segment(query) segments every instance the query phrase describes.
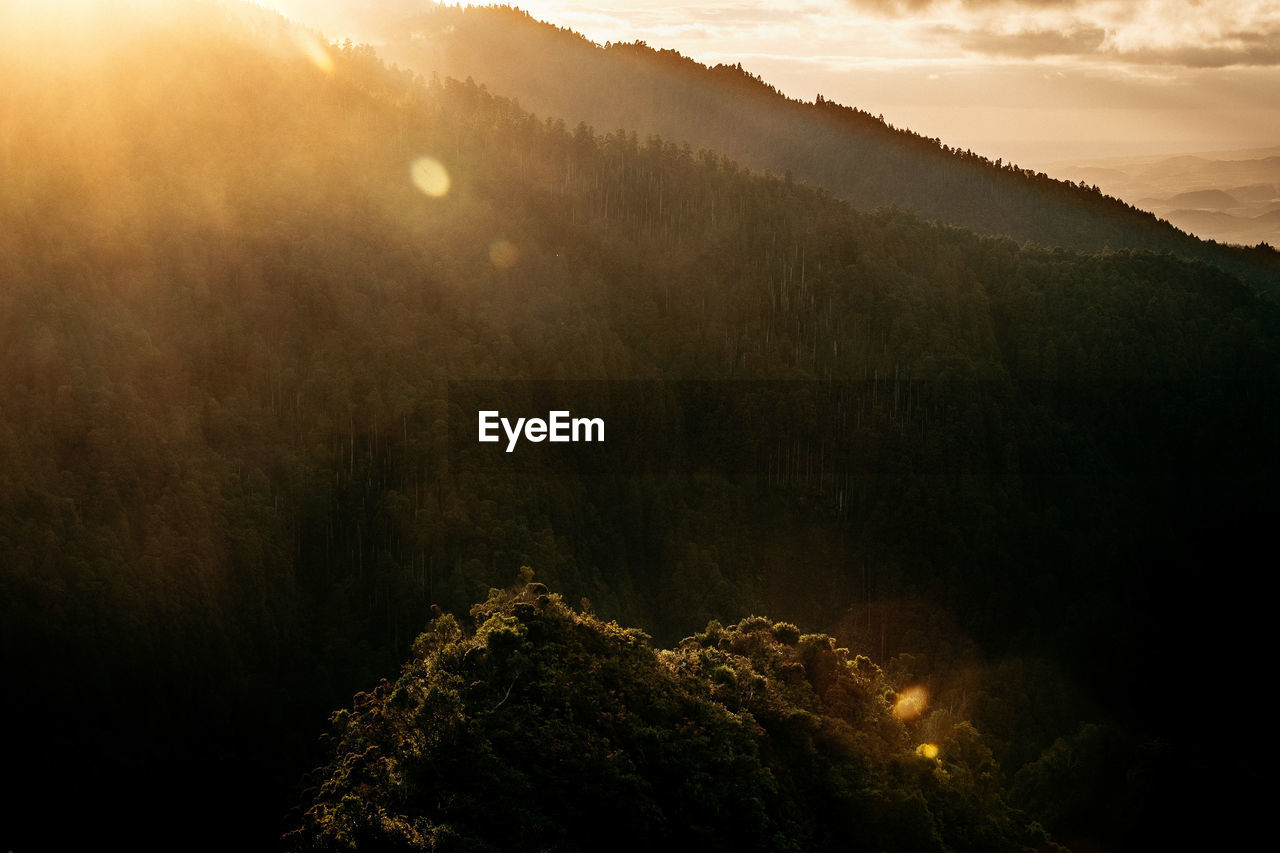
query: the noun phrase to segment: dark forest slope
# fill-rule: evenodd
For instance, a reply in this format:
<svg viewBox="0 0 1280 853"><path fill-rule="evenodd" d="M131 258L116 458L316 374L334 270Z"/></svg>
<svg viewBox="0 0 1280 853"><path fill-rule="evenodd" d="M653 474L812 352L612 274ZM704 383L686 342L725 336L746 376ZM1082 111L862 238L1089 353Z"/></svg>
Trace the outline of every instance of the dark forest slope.
<svg viewBox="0 0 1280 853"><path fill-rule="evenodd" d="M17 849L123 834L147 844L244 844L276 837L328 711L400 665L437 606L459 614L528 564L554 589L671 644L708 623L760 612L830 632L876 660L895 689L926 682L950 720L972 720L1050 830L1128 843L1223 772L1248 780L1191 694L1217 703L1258 671L1264 599L1240 594L1273 518L1280 312L1237 280L1203 263L1141 252L1090 255L1025 247L893 212L867 214L803 184L749 174L725 158L627 134L596 136L536 118L477 86L389 72L367 47L325 52L276 18L240 18L204 3L194 19L106 15L78 36L23 33L0 50L0 164L0 662L20 796L5 803L2 840ZM449 423L475 423L450 394L451 380L585 380L624 400L639 386L642 462L585 472L561 459L529 468L471 459L448 441ZM704 379L735 418L718 432L699 384ZM1083 763L1102 780L1083 789L1067 771ZM521 388L498 390L515 407Z"/></svg>
<svg viewBox="0 0 1280 853"><path fill-rule="evenodd" d="M539 22L511 7L432 7L424 14L408 17L395 11L363 12L357 25L379 43L385 59L426 74L474 79L541 116L563 118L571 127L581 121L601 132L622 129L716 151L754 169L783 173L825 188L864 210L894 204L916 211L920 216L1022 241L1086 251L1141 248L1208 260L1273 291L1280 280L1280 258L1272 250L1231 248L1201 241L1148 213L1088 187L1060 181L1008 164L885 123L880 117L818 97L815 104L789 99L739 65L707 67L674 52L639 44L596 45L578 34Z"/></svg>

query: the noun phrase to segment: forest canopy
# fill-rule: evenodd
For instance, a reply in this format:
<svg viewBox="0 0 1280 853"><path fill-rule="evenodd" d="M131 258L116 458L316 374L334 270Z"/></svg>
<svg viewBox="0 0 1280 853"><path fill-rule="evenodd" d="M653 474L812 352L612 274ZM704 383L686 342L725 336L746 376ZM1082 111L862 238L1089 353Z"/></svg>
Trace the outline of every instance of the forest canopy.
<svg viewBox="0 0 1280 853"><path fill-rule="evenodd" d="M670 651L654 650L644 633L574 611L538 582L491 593L472 609L476 629L465 633L451 614L442 615L414 642L412 658L394 683L384 682L332 717L334 757L318 775L315 802L287 841L290 849L517 850L651 850L666 843L708 850L821 850L982 851L1051 849L1042 831L1005 805L990 751L970 724L902 709L907 703L870 660L837 647L832 638L756 616L727 627L714 622Z"/></svg>
<svg viewBox="0 0 1280 853"><path fill-rule="evenodd" d="M975 726L1027 821L992 801L971 827L1007 841L1034 820L1059 839L1132 846L1180 828L1150 819L1212 800L1225 774L1251 792L1262 770L1205 723L1204 705L1253 682L1263 663L1266 597L1247 593L1274 516L1280 313L1256 286L1205 260L1139 249L1083 252L1028 246L888 208L864 213L820 187L752 171L715 151L533 114L482 84L388 68L370 46L335 44L245 4L192 3L181 15L116 3L73 32L4 32L0 68L0 555L0 670L11 689L2 711L23 785L0 828L14 849L125 833L157 846L201 828L208 847L277 839L328 713L402 666L426 626L464 615L524 564L568 601L590 600L596 620L549 603L548 625L611 637L641 683L663 684L716 739L669 760L741 761L742 786L690 804L690 820L711 820L716 796L741 797L766 835L837 831L840 817L796 815L757 733L722 688L747 666L730 653L708 673L679 639L757 612L827 634ZM671 382L639 412L663 465L594 470L450 465L449 432L452 382ZM965 816L985 786L956 794L913 741L887 735L870 770L906 811L882 814L951 841L962 830L902 814L951 802ZM728 452L746 464L702 465L705 412L680 393L681 382L713 383L747 414ZM827 706L773 685L764 693L819 719ZM492 708L513 682L497 671L471 698ZM652 784L602 760L621 792ZM449 646L489 652L485 631ZM753 661L746 680L790 677ZM874 689L857 706L885 721ZM610 621L646 631L663 655Z"/></svg>

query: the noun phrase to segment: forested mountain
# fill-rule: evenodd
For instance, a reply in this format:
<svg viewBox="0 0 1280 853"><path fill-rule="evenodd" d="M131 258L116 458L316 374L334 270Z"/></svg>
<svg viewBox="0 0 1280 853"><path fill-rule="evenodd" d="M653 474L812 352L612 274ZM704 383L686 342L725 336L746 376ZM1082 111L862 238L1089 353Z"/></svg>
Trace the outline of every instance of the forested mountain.
<svg viewBox="0 0 1280 853"><path fill-rule="evenodd" d="M580 121L602 133L622 129L716 151L750 168L786 174L826 189L863 210L897 204L922 216L989 234L1082 251L1148 249L1208 260L1273 292L1280 277L1280 256L1271 249L1239 249L1203 242L1145 211L1084 185L1061 181L894 126L862 110L817 97L814 103L789 98L739 64L707 67L676 52L638 43L597 45L579 34L537 21L524 12L508 6L448 6L432 4L416 15L372 4L331 18L376 42L384 59L423 74L474 80L539 115L563 118L571 128Z"/></svg>
<svg viewBox="0 0 1280 853"><path fill-rule="evenodd" d="M1092 255L1029 247L893 212L863 213L816 187L750 172L717 153L539 118L477 85L387 70L369 47L336 47L243 5L202 3L159 16L115 6L74 32L4 32L0 61L0 445L0 651L8 764L22 791L3 805L0 843L21 850L124 837L141 846L262 846L307 823L302 772L360 749L361 738L412 737L411 715L365 727L380 705L418 696L417 677L484 680L500 617L600 644L623 636L605 619L639 627L672 654L655 653L632 633L599 661L606 690L670 689L671 702L634 706L660 739L700 719L714 731L669 756L682 785L698 758L741 747L744 797L770 790L757 815L797 844L842 824L877 791L903 798L883 826L909 827L929 850L996 821L999 839L1015 839L1037 819L1055 839L1125 848L1189 831L1164 817L1207 812L1224 776L1244 809L1261 771L1229 738L1223 696L1247 691L1260 668L1266 600L1246 590L1274 517L1280 312L1238 279L1204 263L1138 251ZM523 380L552 380L622 398L642 387L645 463L580 471L572 457L521 466L469 454L450 440L450 424L476 422L455 395L461 381L487 380L517 408ZM914 756L914 730L864 730L800 690L834 674L773 645L748 670L732 637L680 642L716 621L756 633L753 612L833 635L875 690L865 717L888 724L880 701L919 685L932 694L920 724L962 734L989 780L959 789L957 756ZM501 727L557 728L526 682L493 681L462 697L462 726L517 750L538 747ZM510 585L522 566L588 615L555 606L535 617L501 596L446 653L418 634ZM812 800L798 766L816 727L844 745L829 765L829 815L788 812L787 802ZM410 657L400 692L375 691L327 759L316 746L326 716ZM793 723L729 703L722 664L802 716ZM432 784L465 802L503 780L446 776ZM725 432L702 406L706 386L736 415ZM619 791L648 784L669 816L661 785L642 774L614 778ZM786 724L797 726L788 754L767 747ZM360 808L393 809L375 785ZM593 731L565 726L561 751Z"/></svg>

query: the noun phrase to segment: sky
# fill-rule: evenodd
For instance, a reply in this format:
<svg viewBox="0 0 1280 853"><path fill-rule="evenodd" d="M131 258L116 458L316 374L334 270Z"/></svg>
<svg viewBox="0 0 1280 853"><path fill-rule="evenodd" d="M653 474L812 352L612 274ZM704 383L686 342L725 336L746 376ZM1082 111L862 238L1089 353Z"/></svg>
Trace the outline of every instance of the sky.
<svg viewBox="0 0 1280 853"><path fill-rule="evenodd" d="M540 19L572 29L597 42L642 40L657 48L673 48L704 63L738 63L793 97L811 100L817 95L882 115L888 122L957 146L1032 167L1110 157L1280 147L1280 0L761 0L687 0L672 3L655 0L507 0ZM378 0L258 0L302 19L317 8L379 5ZM425 7L427 0L382 0L401 7Z"/></svg>

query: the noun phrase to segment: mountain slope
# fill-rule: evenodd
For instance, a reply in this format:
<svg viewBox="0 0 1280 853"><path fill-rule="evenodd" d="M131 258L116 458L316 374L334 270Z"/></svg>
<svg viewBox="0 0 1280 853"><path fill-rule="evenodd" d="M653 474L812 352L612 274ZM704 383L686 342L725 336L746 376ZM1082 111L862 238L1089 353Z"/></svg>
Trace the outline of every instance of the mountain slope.
<svg viewBox="0 0 1280 853"><path fill-rule="evenodd" d="M329 50L280 21L221 4L197 4L192 19L107 15L85 43L10 38L0 56L4 76L0 232L0 668L12 690L2 709L24 785L0 824L10 847L48 847L124 833L148 846L229 846L276 837L328 711L399 667L436 606L460 614L527 564L566 596L674 644L710 621L764 612L832 632L879 663L896 689L927 681L941 710L976 723L1012 774L1088 722L1123 728L1128 744L1173 743L1186 762L1162 778L1199 797L1231 756L1194 703L1170 702L1168 688L1193 671L1242 685L1261 665L1264 599L1238 592L1273 517L1280 311L1231 277L1205 264L1141 252L1088 255L1018 246L893 211L864 214L814 187L748 173L720 156L626 134L597 136L537 118L478 86L388 71L369 48ZM473 466L449 437L450 422L476 423L453 392L461 379L496 382L504 409L525 403L523 381L562 380L631 400L643 465L584 472L573 457L522 468L497 457ZM1108 759L1101 799L1124 791L1144 759L1137 749ZM1135 810L1102 831L1121 846L1154 831ZM1051 804L1058 763L1045 759L1028 799ZM708 383L733 417L710 417ZM1187 613L1208 642L1186 642Z"/></svg>
<svg viewBox="0 0 1280 853"><path fill-rule="evenodd" d="M1084 186L1059 181L900 129L862 111L819 98L813 104L791 100L739 66L706 67L672 51L637 44L596 45L579 35L544 24L511 7L432 7L423 14L407 18L393 9L378 15L368 9L351 25L376 43L383 58L421 73L473 79L542 116L564 119L571 127L580 121L600 131L625 130L715 151L753 169L784 173L825 188L863 209L899 204L926 218L1045 245L1085 251L1130 248L1163 251L1208 260L1272 292L1280 281L1280 258L1272 251L1246 251L1205 243L1136 208Z"/></svg>

